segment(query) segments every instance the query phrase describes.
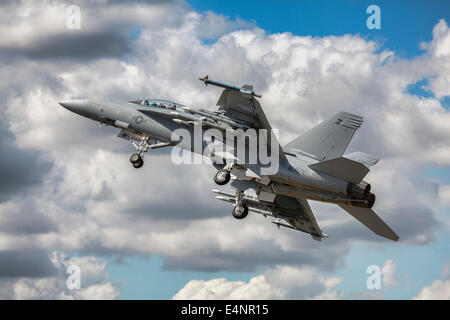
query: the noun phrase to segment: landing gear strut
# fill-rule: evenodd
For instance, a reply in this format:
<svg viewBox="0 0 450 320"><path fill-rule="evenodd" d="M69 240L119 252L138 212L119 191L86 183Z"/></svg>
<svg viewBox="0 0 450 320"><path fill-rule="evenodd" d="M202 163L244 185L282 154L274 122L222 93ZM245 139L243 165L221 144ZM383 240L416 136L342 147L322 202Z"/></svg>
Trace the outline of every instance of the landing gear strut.
<svg viewBox="0 0 450 320"><path fill-rule="evenodd" d="M134 154L131 155L130 160L134 168L138 168L142 167L144 163L143 158L144 153L147 152L150 147L149 141L151 144L151 141L150 136L144 136L139 143L139 145L137 145L133 142L134 147L135 147L138 152Z"/></svg>
<svg viewBox="0 0 450 320"><path fill-rule="evenodd" d="M249 212L248 206L243 203L242 198L243 192L241 191L237 191L236 194L236 202L234 206L233 207L232 214L234 218L239 219L244 219L248 214L248 210Z"/></svg>

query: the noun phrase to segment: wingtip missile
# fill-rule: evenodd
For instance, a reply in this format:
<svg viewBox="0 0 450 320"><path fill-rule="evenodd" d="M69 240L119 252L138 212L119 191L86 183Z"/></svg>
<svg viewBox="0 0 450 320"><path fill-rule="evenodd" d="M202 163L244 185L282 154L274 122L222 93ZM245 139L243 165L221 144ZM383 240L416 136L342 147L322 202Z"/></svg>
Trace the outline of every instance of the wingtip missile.
<svg viewBox="0 0 450 320"><path fill-rule="evenodd" d="M280 221L272 221L272 223L276 225L278 229L282 226L286 228L287 228L299 231L305 232L310 234L314 240L321 241L322 238L328 238L328 235L323 233L321 234L314 234L307 231L302 230L295 227L291 225L284 223Z"/></svg>
<svg viewBox="0 0 450 320"><path fill-rule="evenodd" d="M209 82L209 78L208 80L209 76L207 75L204 77L200 77L199 80L205 83L205 86L207 86Z"/></svg>
<svg viewBox="0 0 450 320"><path fill-rule="evenodd" d="M235 202L235 199L233 198L228 198L221 196L217 196L215 197L218 201L219 200L226 202L233 203Z"/></svg>
<svg viewBox="0 0 450 320"><path fill-rule="evenodd" d="M217 189L212 189L211 191L214 193L221 195L223 195L229 197L235 197L235 195L227 193Z"/></svg>
<svg viewBox="0 0 450 320"><path fill-rule="evenodd" d="M247 84L241 87L238 87L223 83L212 80L209 79L208 75L204 76L206 77L200 77L199 80L203 82L207 85L209 84L224 88L225 89L229 89L239 91L244 94L260 98L263 96L260 94L256 94L253 89L253 86Z"/></svg>

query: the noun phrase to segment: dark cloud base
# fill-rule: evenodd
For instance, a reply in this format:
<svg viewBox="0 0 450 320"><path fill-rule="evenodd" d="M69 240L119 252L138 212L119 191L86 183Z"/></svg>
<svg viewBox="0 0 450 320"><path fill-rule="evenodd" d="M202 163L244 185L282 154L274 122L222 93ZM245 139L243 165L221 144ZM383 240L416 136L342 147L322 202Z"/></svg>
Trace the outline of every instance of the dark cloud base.
<svg viewBox="0 0 450 320"><path fill-rule="evenodd" d="M4 59L9 60L16 58L36 60L67 60L72 62L81 62L104 58L121 58L131 51L131 40L125 35L120 33L110 32L87 34L80 31L73 31L73 33L55 35L47 37L38 41L34 42L23 48L11 47L2 49L0 56Z"/></svg>
<svg viewBox="0 0 450 320"><path fill-rule="evenodd" d="M45 250L9 250L7 251L0 251L0 278L14 278L18 277L39 278L53 276L58 272L49 258L49 253Z"/></svg>
<svg viewBox="0 0 450 320"><path fill-rule="evenodd" d="M14 139L14 137L8 129L7 124L0 119L0 203L9 199L15 195L22 193L31 187L37 185L42 182L43 177L48 173L52 166L50 162L40 159L39 154L35 152L22 150L15 148L11 143Z"/></svg>

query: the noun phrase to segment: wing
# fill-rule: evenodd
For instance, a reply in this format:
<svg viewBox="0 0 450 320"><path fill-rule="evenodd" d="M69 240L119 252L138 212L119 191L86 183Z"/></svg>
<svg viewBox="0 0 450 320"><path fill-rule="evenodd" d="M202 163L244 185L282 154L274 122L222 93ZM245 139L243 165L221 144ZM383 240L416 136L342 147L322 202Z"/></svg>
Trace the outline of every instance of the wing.
<svg viewBox="0 0 450 320"><path fill-rule="evenodd" d="M253 95L239 91L228 89L224 89L217 103L219 110L226 116L236 121L245 125L250 128L259 129L263 128L271 130L270 125L259 103Z"/></svg>
<svg viewBox="0 0 450 320"><path fill-rule="evenodd" d="M311 235L314 240L321 241L321 239L328 236L322 232L319 226L311 209L307 200L303 198L290 198L295 200L296 204L296 208L287 210L282 207L280 212L287 214L282 217L293 229L308 233ZM287 225L280 224L285 227ZM279 224L279 223L274 222L275 224Z"/></svg>
<svg viewBox="0 0 450 320"><path fill-rule="evenodd" d="M270 136L273 132L269 122L259 102L253 94L247 93L253 90L252 86L244 85L243 88L245 88L249 91L239 91L231 89L224 89L217 103L220 112L226 117L249 128L257 129L266 129L266 142L268 147L268 151L272 149L272 140ZM276 143L281 157L284 157L284 154L276 138Z"/></svg>
<svg viewBox="0 0 450 320"><path fill-rule="evenodd" d="M303 151L315 157L320 161L337 158L343 155L355 132L362 124L363 118L356 115L341 111L329 119L320 123L286 145L283 149L291 149Z"/></svg>
<svg viewBox="0 0 450 320"><path fill-rule="evenodd" d="M219 110L213 113L207 112L215 119L221 121L217 118L226 118L224 122L231 125L233 129L241 128L246 129L250 128L257 129L265 129L266 133L264 142L267 146L270 153L274 147L278 148L278 153L281 159L285 159L284 153L278 141L278 138L274 135L268 120L256 98L262 96L255 93L252 86L247 84L241 87L237 87L212 80L207 76L199 79L207 85L212 85L224 88L224 89L217 103ZM272 147L272 144L276 144L277 145ZM201 110L201 112L205 112L205 110Z"/></svg>

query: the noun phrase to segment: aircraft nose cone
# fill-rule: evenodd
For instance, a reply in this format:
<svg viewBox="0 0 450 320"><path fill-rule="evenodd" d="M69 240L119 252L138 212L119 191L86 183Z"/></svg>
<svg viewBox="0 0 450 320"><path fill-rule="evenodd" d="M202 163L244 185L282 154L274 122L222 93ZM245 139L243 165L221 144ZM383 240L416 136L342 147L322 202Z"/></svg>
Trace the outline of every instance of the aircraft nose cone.
<svg viewBox="0 0 450 320"><path fill-rule="evenodd" d="M59 102L60 105L69 110L76 113L81 114L83 113L84 108L85 108L88 101L89 100L83 99L74 99L72 100L68 100Z"/></svg>

